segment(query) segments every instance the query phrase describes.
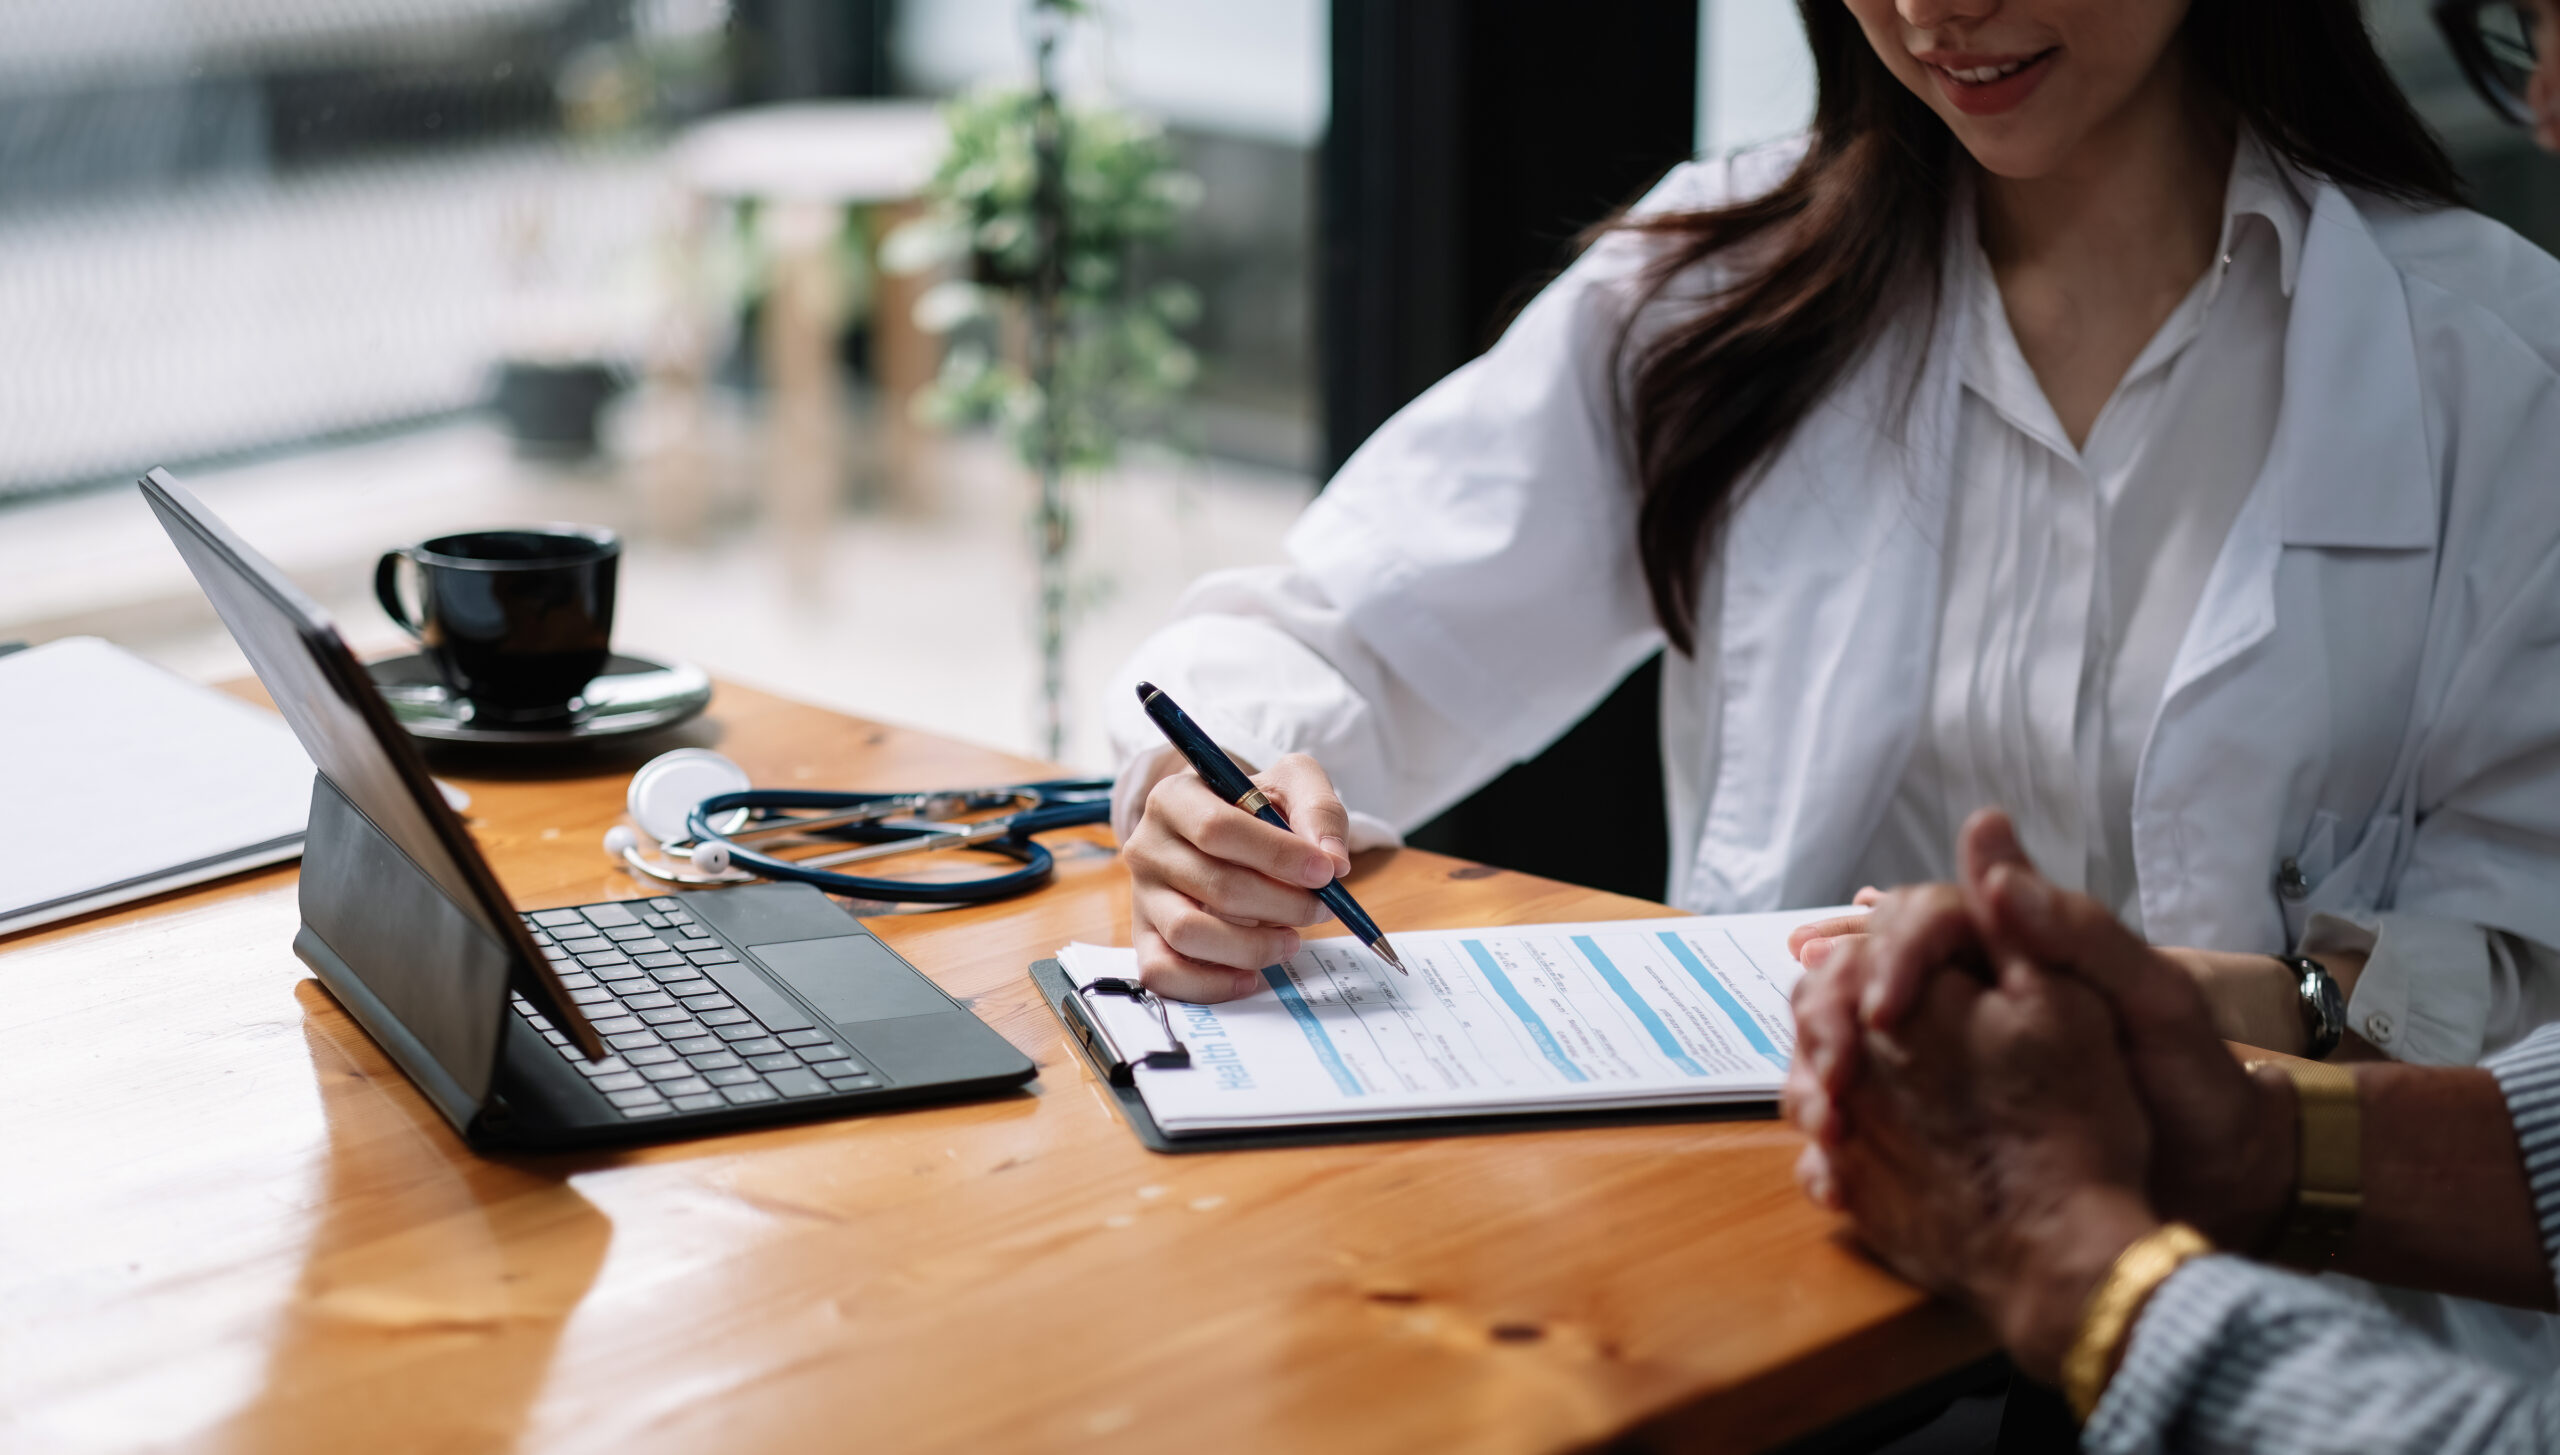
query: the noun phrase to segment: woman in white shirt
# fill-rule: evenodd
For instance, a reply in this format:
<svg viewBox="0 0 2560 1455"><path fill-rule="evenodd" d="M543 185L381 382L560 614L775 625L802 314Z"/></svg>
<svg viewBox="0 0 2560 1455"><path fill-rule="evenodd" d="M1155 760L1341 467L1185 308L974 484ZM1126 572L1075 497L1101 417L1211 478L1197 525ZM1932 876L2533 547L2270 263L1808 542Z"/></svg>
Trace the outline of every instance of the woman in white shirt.
<svg viewBox="0 0 2560 1455"><path fill-rule="evenodd" d="M1705 913L1837 903L1862 885L1949 876L1953 829L1978 805L2009 807L2035 862L2189 956L2233 1026L2279 1046L2301 1033L2277 951L2320 955L2350 982L2349 1027L2386 1055L2467 1064L2560 1008L2560 613L2560 264L2455 203L2452 170L2384 73L2348 0L1807 0L1822 94L1813 131L1794 144L1678 169L1528 308L1496 347L1419 398L1366 443L1290 533L1286 566L1206 577L1110 688L1135 941L1147 983L1182 999L1246 995L1323 912L1305 889L1544 746L1661 647L1673 903ZM1128 692L1154 679L1263 776L1295 837L1224 808L1162 748Z"/></svg>

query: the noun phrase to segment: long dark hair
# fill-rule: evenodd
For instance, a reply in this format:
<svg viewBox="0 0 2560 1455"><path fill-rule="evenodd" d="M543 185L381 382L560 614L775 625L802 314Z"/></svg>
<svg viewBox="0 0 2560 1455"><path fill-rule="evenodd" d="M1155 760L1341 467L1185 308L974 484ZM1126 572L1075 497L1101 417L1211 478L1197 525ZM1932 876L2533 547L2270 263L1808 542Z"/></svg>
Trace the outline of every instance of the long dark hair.
<svg viewBox="0 0 2560 1455"><path fill-rule="evenodd" d="M1743 485L1903 307L1933 307L1958 149L1950 131L1882 62L1841 0L1797 0L1816 63L1819 97L1807 153L1776 189L1725 208L1616 222L1657 242L1644 299L1653 302L1676 277L1712 257L1743 261L1737 277L1700 312L1638 342L1631 323L1624 347L1633 351L1628 407L1641 497L1637 541L1655 612L1672 645L1692 653L1702 569ZM2197 77L2274 151L2300 170L2416 206L2459 204L2461 185L2451 162L2384 69L2354 0L2195 0L2179 37Z"/></svg>

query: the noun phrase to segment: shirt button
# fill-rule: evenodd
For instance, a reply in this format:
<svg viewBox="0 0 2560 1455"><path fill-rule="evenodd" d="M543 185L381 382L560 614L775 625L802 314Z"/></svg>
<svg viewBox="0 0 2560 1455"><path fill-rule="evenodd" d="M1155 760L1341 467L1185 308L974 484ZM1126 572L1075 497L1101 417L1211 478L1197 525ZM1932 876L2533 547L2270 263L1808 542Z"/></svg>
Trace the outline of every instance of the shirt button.
<svg viewBox="0 0 2560 1455"><path fill-rule="evenodd" d="M2310 885L2296 858L2288 857L2281 861L2277 878L2278 889L2281 896L2289 900L2298 900L2307 896Z"/></svg>
<svg viewBox="0 0 2560 1455"><path fill-rule="evenodd" d="M2387 1045L2392 1038L2394 1027L2391 1017L2386 1013L2377 1011L2369 1014L2365 1020L2364 1027L2367 1038L2378 1046Z"/></svg>

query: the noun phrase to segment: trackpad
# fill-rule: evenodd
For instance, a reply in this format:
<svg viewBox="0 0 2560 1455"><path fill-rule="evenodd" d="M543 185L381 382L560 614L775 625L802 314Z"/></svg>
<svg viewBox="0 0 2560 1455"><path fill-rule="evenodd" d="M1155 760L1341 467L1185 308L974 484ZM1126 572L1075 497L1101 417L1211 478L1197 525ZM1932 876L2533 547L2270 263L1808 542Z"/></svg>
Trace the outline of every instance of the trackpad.
<svg viewBox="0 0 2560 1455"><path fill-rule="evenodd" d="M878 940L868 935L852 935L748 947L749 953L829 1020L844 1024L952 1011L954 1003Z"/></svg>

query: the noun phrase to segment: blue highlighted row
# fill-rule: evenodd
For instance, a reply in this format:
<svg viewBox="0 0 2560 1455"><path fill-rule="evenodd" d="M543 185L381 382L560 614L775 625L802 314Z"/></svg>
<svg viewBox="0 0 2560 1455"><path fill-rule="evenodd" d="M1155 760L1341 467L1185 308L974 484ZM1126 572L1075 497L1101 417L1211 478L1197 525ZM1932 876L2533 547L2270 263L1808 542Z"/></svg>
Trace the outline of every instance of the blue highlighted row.
<svg viewBox="0 0 2560 1455"><path fill-rule="evenodd" d="M1567 1057L1545 1023L1531 1008L1481 942L1469 940L1461 942L1502 1000L1523 1023L1541 1052L1570 1082L1589 1081L1587 1073Z"/></svg>
<svg viewBox="0 0 2560 1455"><path fill-rule="evenodd" d="M1573 943L1593 965L1607 984L1628 1006L1667 1058L1688 1075L1702 1077L1708 1074L1705 1068L1688 1055L1663 1022L1589 936L1575 936Z"/></svg>
<svg viewBox="0 0 2560 1455"><path fill-rule="evenodd" d="M1658 936L1675 958L1738 1027L1751 1046L1782 1070L1787 1068L1789 1061L1768 1039L1755 1020L1675 932L1662 932Z"/></svg>
<svg viewBox="0 0 2560 1455"><path fill-rule="evenodd" d="M1304 999L1294 981L1281 965L1265 967L1262 974L1297 1023L1341 1092L1347 1096L1363 1096L1365 1090L1343 1060L1328 1034Z"/></svg>

